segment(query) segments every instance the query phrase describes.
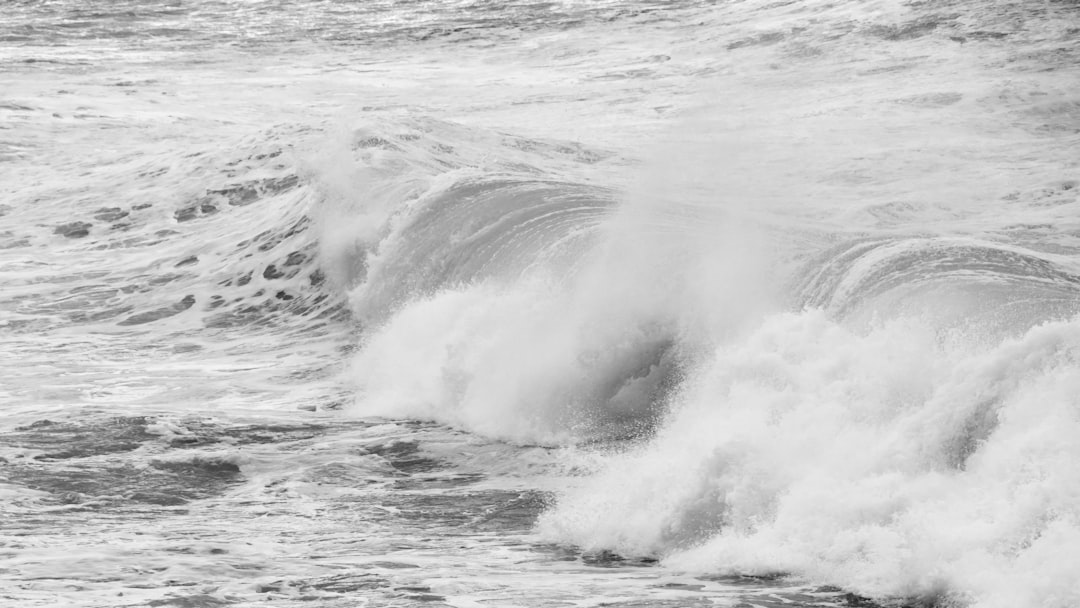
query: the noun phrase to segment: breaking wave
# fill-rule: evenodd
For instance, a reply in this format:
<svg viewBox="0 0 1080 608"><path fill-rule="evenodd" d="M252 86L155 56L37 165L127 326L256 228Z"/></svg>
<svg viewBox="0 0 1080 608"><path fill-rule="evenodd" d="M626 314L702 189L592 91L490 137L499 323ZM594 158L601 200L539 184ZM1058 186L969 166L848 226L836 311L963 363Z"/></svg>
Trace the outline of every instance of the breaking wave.
<svg viewBox="0 0 1080 608"><path fill-rule="evenodd" d="M1080 513L1077 509L1080 418L1080 278L1068 258L975 238L830 233L816 240L794 235L791 222L734 201L694 197L684 183L672 186L678 200L651 186L609 191L563 173L520 169L549 165L555 148L528 147L514 162L481 174L466 169L425 177L431 156L364 158L365 167L413 178L409 190L386 188L367 202L331 205L337 218L378 218L371 230L325 232L356 315L368 325L350 372L358 387L354 413L432 419L514 442L559 445L596 441L615 446L602 470L562 496L538 523L541 537L590 549L660 557L669 566L690 571L792 575L873 596L965 601L979 606L1058 605L1079 592L1066 570L1080 560Z"/></svg>

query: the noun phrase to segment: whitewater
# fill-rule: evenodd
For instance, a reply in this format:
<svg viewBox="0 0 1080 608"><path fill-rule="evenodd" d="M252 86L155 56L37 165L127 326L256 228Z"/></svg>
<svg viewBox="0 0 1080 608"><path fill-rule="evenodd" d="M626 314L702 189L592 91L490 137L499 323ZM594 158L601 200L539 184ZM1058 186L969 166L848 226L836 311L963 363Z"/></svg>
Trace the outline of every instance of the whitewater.
<svg viewBox="0 0 1080 608"><path fill-rule="evenodd" d="M1074 608L1080 601L1080 7L1072 0L645 1L306 0L7 0L0 15L0 606L82 606L825 607Z"/></svg>

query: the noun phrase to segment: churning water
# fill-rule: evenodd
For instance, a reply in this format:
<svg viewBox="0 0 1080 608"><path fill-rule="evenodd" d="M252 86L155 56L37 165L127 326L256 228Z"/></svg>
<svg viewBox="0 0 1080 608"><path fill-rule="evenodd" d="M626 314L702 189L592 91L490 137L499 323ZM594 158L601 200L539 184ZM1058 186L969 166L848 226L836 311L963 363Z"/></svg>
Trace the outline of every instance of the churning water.
<svg viewBox="0 0 1080 608"><path fill-rule="evenodd" d="M1080 9L1073 0L780 2L749 0L664 2L349 0L7 0L0 9L0 604L15 606L841 606L1076 607L1080 602Z"/></svg>

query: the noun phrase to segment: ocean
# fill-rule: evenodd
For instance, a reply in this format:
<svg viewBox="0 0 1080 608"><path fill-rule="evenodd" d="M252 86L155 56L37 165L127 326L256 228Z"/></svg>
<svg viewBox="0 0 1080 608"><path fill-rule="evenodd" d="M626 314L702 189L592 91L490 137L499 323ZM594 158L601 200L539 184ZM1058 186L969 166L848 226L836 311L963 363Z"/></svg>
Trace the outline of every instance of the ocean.
<svg viewBox="0 0 1080 608"><path fill-rule="evenodd" d="M0 20L0 605L86 607L802 607L1071 608L1080 605L1080 5L1073 0L854 0L843 2L752 0L3 0Z"/></svg>

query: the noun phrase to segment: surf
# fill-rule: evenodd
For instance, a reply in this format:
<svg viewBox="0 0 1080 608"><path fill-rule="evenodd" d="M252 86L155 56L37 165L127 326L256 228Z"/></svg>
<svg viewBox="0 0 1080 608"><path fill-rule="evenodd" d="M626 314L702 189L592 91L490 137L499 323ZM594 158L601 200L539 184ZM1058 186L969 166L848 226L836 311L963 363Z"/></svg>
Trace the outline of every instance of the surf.
<svg viewBox="0 0 1080 608"><path fill-rule="evenodd" d="M1067 576L1044 576L1075 562L1076 512L1069 499L1080 486L1070 464L1076 457L1080 320L1075 302L1080 278L1072 257L989 239L896 228L848 230L824 215L808 227L791 217L782 201L746 189L747 174L708 171L713 166L747 166L730 148L681 147L677 157L660 156L629 189L596 191L581 183L459 177L405 205L390 231L366 255L367 271L351 292L353 309L373 320L348 371L357 388L353 415L423 418L520 445L596 446L602 463L539 516L537 538L582 549L655 559L675 572L789 577L806 583L835 585L867 597L991 606L1039 604L1073 591ZM395 277L387 297L382 277Z"/></svg>

